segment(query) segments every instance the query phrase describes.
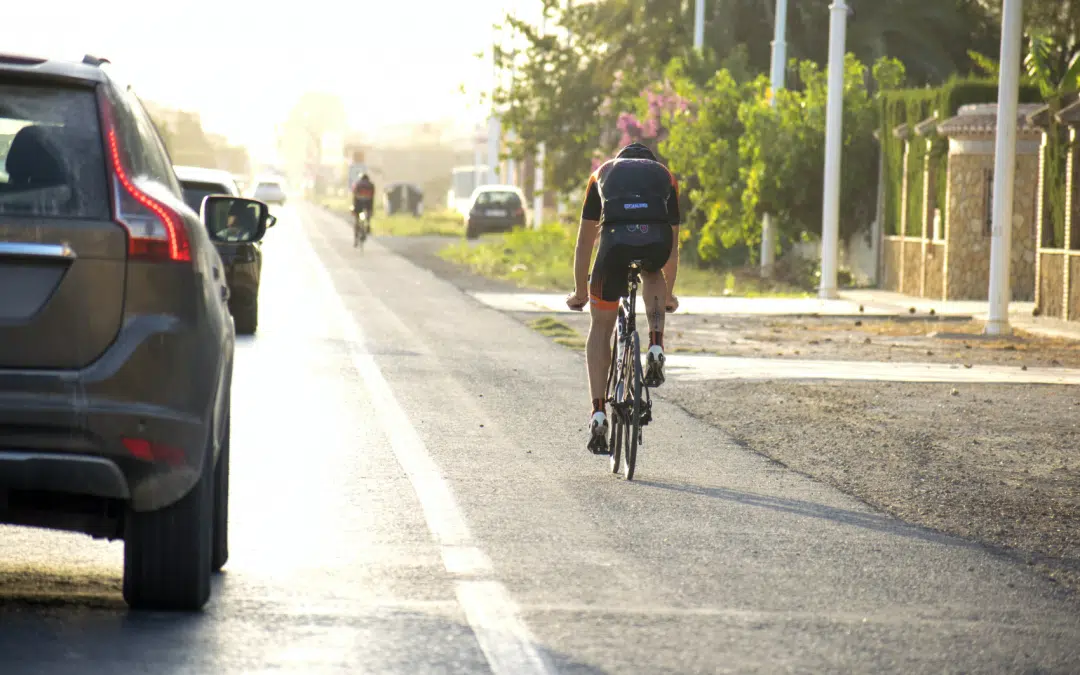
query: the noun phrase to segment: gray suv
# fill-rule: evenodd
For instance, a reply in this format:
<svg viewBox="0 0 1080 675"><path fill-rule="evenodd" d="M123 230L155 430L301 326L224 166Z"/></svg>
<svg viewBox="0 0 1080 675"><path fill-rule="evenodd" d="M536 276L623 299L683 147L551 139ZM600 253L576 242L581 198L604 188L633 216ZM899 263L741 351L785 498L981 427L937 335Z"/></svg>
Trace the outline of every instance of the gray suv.
<svg viewBox="0 0 1080 675"><path fill-rule="evenodd" d="M264 235L269 216L266 204L230 196L210 197L202 204L206 225L185 202L168 154L148 114L130 88L117 81L106 61L88 57L80 64L0 54L0 522L87 533L95 537L125 540L123 598L134 608L197 610L209 599L211 573L221 569L227 558L230 393L235 335L222 261L211 238L220 230L256 242ZM247 207L247 230L237 235L236 211Z"/></svg>

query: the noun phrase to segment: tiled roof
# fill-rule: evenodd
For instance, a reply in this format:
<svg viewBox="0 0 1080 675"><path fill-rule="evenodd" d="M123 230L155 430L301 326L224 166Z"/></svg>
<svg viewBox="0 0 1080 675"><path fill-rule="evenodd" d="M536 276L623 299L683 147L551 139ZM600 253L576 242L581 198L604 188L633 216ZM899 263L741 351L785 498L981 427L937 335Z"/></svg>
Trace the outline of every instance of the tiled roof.
<svg viewBox="0 0 1080 675"><path fill-rule="evenodd" d="M921 122L915 126L915 133L919 136L927 136L936 133L939 121L936 115L935 115Z"/></svg>
<svg viewBox="0 0 1080 675"><path fill-rule="evenodd" d="M961 107L958 115L943 122L938 128L939 133L946 136L967 135L989 135L996 132L997 116L997 104L973 104ZM1032 123L1030 116L1039 111L1043 106L1042 104L1020 104L1018 108L1018 133L1038 133L1039 128Z"/></svg>
<svg viewBox="0 0 1080 675"><path fill-rule="evenodd" d="M1080 126L1080 101L1077 101L1061 110L1058 114L1058 118L1064 123L1075 126Z"/></svg>

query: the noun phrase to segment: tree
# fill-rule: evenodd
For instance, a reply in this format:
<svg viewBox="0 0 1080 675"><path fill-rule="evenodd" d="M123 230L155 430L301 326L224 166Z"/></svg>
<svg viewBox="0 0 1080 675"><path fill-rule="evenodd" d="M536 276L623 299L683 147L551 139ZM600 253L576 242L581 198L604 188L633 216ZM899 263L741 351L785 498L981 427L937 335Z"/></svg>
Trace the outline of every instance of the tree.
<svg viewBox="0 0 1080 675"><path fill-rule="evenodd" d="M225 137L207 133L202 126L200 116L196 113L171 109L151 103L146 103L147 110L164 142L174 164L224 169L240 175L246 174L250 168L250 160L246 148L230 145Z"/></svg>
<svg viewBox="0 0 1080 675"><path fill-rule="evenodd" d="M1024 23L1025 33L1030 36L1037 36L1042 43L1040 49L1043 61L1042 66L1053 80L1062 81L1080 52L1080 0L1024 0ZM995 29L1000 30L1002 2L998 0L981 0L981 5L994 19ZM992 46L981 53L996 53Z"/></svg>
<svg viewBox="0 0 1080 675"><path fill-rule="evenodd" d="M503 112L504 131L512 131L517 139L509 154L517 159L533 154L541 142L547 147L546 184L562 192L577 189L597 150L607 152L623 133L618 129L619 115L635 114L641 92L661 80L672 61L682 64L684 76L704 87L721 67L741 84L769 71L775 0L710 0L707 6L704 54L699 55L692 49L693 3L685 0L600 0L563 7L557 0L544 0L549 29L544 35L530 23L507 16L505 27L522 47L516 50L494 49L496 67L507 84L495 90L492 103ZM915 84L937 83L972 67L969 50L985 50L998 41L992 14L976 0L849 0L857 12L849 27L848 49L866 64L887 56L901 59ZM825 2L794 2L791 7L788 29L789 52L796 60L824 63L827 51L829 13ZM797 71L789 86L800 87Z"/></svg>
<svg viewBox="0 0 1080 675"><path fill-rule="evenodd" d="M279 146L288 169L294 178L307 176L310 168L321 163L323 136L328 133L344 134L347 128L347 118L344 104L337 95L321 92L308 92L301 96L294 105L281 129L279 139Z"/></svg>
<svg viewBox="0 0 1080 675"><path fill-rule="evenodd" d="M813 62L803 61L797 67L802 89L780 91L773 106L768 78L763 76L741 85L726 71L721 71L702 89L685 79L676 82L675 90L691 104L673 117L668 140L660 145L675 172L694 177L695 187L689 196L696 211L703 215L699 232L692 234L702 261L716 260L734 246L747 245L754 249L761 240L761 216L768 211L777 217L783 246L799 241L820 229L827 88L827 74ZM896 60L881 60L871 73L853 56L849 54L845 65L844 120L845 131L841 204L841 236L848 237L872 220L876 199L876 173L865 168L876 165L877 152L872 135L878 124L877 103L866 84L871 78L879 90L895 87L903 78L902 66Z"/></svg>

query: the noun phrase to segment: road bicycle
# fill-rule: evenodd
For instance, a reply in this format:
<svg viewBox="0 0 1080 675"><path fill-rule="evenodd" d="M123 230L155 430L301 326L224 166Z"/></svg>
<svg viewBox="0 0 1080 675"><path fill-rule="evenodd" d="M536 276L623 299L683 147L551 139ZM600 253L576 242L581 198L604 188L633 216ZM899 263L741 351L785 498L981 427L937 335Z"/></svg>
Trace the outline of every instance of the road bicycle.
<svg viewBox="0 0 1080 675"><path fill-rule="evenodd" d="M649 389L644 383L640 349L640 339L636 327L636 301L643 261L637 260L631 262L629 270L629 293L620 302L616 331L613 339L611 364L608 377L607 401L612 411L612 423L609 443L611 472L618 474L622 466L626 480L633 480L639 447L643 444L642 428L652 420L652 405Z"/></svg>
<svg viewBox="0 0 1080 675"><path fill-rule="evenodd" d="M370 232L370 222L368 213L366 209L361 209L355 214L354 223L354 248L362 248Z"/></svg>

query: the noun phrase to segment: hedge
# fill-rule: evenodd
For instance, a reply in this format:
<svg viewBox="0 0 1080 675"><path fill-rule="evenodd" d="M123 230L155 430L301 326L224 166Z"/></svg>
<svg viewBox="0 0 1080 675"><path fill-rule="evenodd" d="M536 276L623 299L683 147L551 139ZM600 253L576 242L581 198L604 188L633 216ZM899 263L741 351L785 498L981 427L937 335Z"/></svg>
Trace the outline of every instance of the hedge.
<svg viewBox="0 0 1080 675"><path fill-rule="evenodd" d="M904 140L894 137L894 130L902 124L907 124L912 136L916 125L929 118L936 112L940 122L955 116L963 105L982 103L993 103L997 100L998 82L992 79L955 77L937 88L884 91L880 99L881 144L885 157L886 180L884 213L886 234L900 234L902 200ZM923 212L921 198L924 176L923 161L928 151L939 168L939 178L933 198L935 205L945 205L948 150L947 139L931 136L926 143L913 136L909 160L909 204L907 236L921 236ZM1037 103L1042 101L1038 87L1024 85L1020 88L1019 97L1021 103Z"/></svg>

